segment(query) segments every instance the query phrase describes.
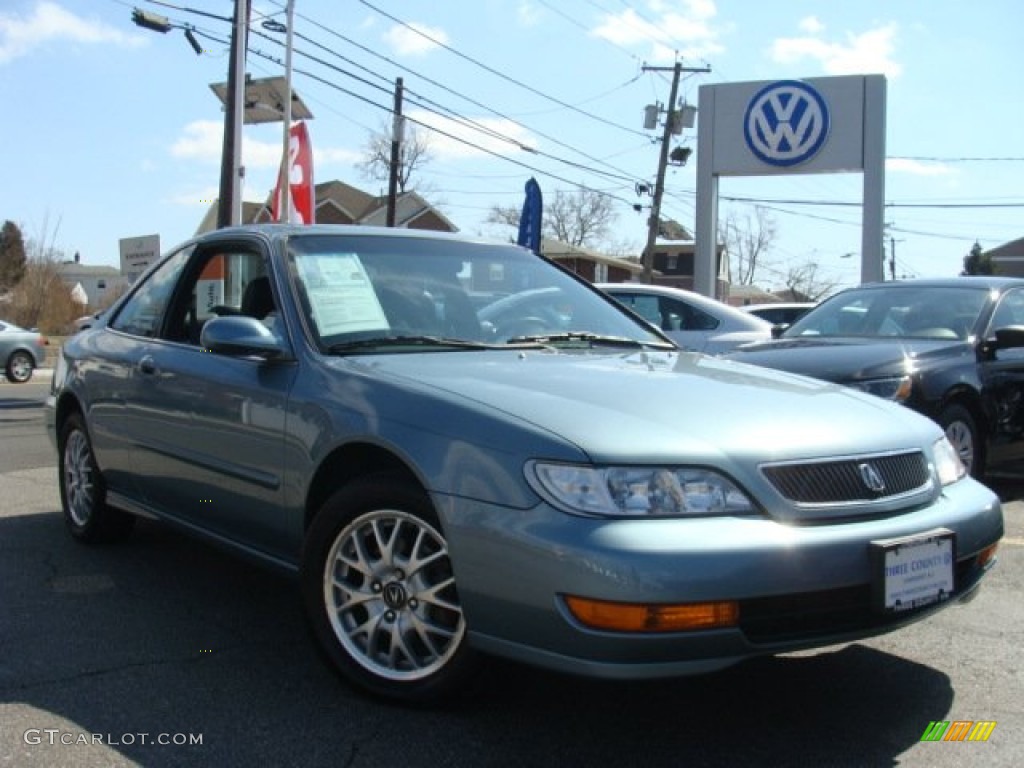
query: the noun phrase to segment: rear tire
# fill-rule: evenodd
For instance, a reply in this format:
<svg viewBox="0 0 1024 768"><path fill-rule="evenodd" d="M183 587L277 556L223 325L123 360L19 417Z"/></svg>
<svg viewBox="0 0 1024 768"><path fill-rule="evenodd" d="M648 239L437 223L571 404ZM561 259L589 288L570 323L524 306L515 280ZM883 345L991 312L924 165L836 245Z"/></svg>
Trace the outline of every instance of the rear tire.
<svg viewBox="0 0 1024 768"><path fill-rule="evenodd" d="M460 689L475 664L449 558L448 545L427 495L399 473L381 473L358 479L336 492L323 506L309 529L302 559L301 585L307 613L315 639L333 666L349 680L370 693L406 703L419 704L444 700Z"/></svg>
<svg viewBox="0 0 1024 768"><path fill-rule="evenodd" d="M26 352L19 350L11 354L8 359L5 366L5 375L9 382L14 383L23 383L27 382L31 379L35 365L33 358Z"/></svg>
<svg viewBox="0 0 1024 768"><path fill-rule="evenodd" d="M134 527L135 517L125 512L109 507L106 503L106 489L102 475L97 466L88 434L81 416L76 413L68 417L61 431L59 445L60 494L65 523L73 538L86 543L107 543L125 538Z"/></svg>

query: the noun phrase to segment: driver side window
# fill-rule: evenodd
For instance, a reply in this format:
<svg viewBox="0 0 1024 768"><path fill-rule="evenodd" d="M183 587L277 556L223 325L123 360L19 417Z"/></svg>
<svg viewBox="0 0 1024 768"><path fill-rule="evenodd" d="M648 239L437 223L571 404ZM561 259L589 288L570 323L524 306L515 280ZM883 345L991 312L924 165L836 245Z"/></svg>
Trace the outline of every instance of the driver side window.
<svg viewBox="0 0 1024 768"><path fill-rule="evenodd" d="M164 316L176 286L186 265L192 249L184 249L171 257L153 273L144 282L123 305L111 323L111 328L128 334L153 338L159 335Z"/></svg>
<svg viewBox="0 0 1024 768"><path fill-rule="evenodd" d="M1024 291L1016 290L1010 292L1001 299L990 324L990 333L997 329L1012 326L1024 325Z"/></svg>

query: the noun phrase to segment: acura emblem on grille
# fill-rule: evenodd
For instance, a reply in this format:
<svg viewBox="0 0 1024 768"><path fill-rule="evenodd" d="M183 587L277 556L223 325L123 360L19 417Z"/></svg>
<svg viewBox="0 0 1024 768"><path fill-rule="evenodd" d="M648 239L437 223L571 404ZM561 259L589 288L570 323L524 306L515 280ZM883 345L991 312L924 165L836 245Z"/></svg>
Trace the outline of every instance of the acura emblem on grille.
<svg viewBox="0 0 1024 768"><path fill-rule="evenodd" d="M858 467L861 477L866 487L871 491L875 493L882 493L885 489L885 483L880 473L874 465L869 463L860 463Z"/></svg>

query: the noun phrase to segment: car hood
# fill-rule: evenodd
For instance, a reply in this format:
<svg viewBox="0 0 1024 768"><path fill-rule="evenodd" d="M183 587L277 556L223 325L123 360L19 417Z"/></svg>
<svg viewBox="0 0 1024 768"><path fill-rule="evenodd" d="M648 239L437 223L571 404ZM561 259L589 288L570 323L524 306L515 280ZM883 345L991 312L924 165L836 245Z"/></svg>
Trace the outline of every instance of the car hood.
<svg viewBox="0 0 1024 768"><path fill-rule="evenodd" d="M973 348L968 342L958 341L915 339L875 339L799 337L790 339L786 338L744 346L734 350L728 355L730 359L836 382L847 382L887 376L910 374L925 368L941 364L953 358L974 354Z"/></svg>
<svg viewBox="0 0 1024 768"><path fill-rule="evenodd" d="M653 462L698 457L704 462L750 459L756 462L925 446L942 434L931 422L904 408L836 385L698 354L671 352L643 352L612 354L509 350L374 356L360 358L359 364L375 367L377 375L401 379L403 388L418 388L474 405L476 411L492 409L574 444L593 461Z"/></svg>

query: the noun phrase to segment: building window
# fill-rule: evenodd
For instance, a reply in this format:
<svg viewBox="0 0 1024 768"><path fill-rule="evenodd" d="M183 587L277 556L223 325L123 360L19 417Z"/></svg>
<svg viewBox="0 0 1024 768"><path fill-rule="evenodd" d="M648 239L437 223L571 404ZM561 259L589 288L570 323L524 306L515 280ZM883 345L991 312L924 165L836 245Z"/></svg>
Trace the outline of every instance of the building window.
<svg viewBox="0 0 1024 768"><path fill-rule="evenodd" d="M97 288L100 290L105 290L106 288L106 281L102 279L101 279L97 281Z"/></svg>
<svg viewBox="0 0 1024 768"><path fill-rule="evenodd" d="M672 271L677 271L678 267L678 255L673 254L667 256L667 270Z"/></svg>

